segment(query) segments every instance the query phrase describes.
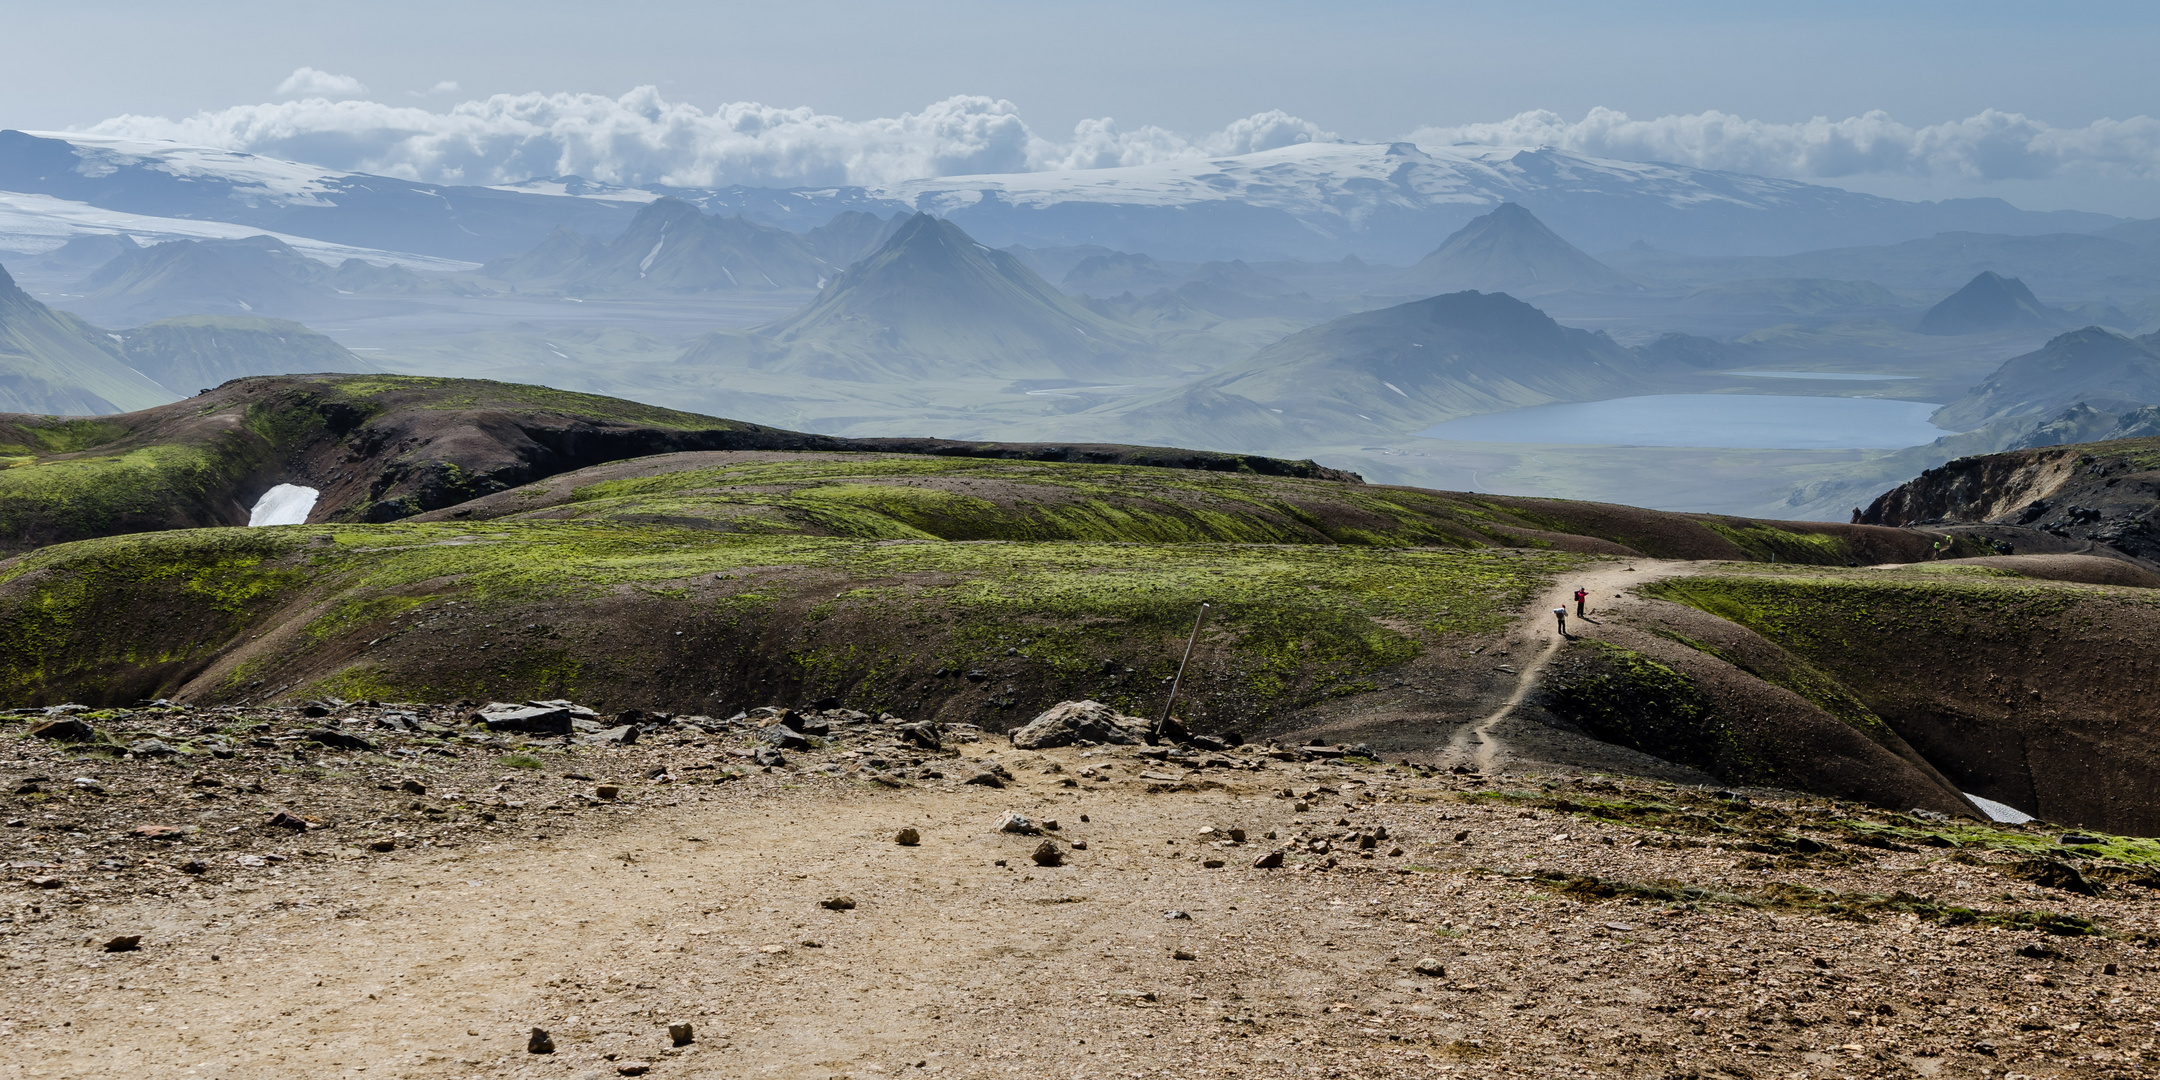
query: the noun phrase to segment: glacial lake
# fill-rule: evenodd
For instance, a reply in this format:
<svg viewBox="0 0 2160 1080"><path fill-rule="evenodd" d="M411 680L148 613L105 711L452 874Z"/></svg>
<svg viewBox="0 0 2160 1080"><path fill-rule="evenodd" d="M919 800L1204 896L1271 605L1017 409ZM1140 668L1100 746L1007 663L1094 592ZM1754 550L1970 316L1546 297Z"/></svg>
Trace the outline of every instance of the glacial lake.
<svg viewBox="0 0 2160 1080"><path fill-rule="evenodd" d="M1419 437L1464 442L1789 449L1889 449L1925 444L1952 432L1929 424L1927 417L1940 406L1934 403L1875 398L1684 394L1640 396L1593 402L1551 404L1448 421L1416 433Z"/></svg>

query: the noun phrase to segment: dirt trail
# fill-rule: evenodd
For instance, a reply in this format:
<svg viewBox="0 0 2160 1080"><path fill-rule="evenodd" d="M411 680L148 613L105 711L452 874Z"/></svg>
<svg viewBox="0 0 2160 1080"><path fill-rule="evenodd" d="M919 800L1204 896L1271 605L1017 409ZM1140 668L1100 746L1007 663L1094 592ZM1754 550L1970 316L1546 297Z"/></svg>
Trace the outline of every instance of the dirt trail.
<svg viewBox="0 0 2160 1080"><path fill-rule="evenodd" d="M1540 650L1519 670L1516 685L1504 702L1486 716L1462 725L1450 740L1450 752L1473 759L1479 772L1492 773L1505 768L1510 759L1509 748L1495 729L1522 705L1536 685L1540 675L1558 653L1563 643L1551 609L1564 608L1568 613L1568 635L1597 637L1596 615L1601 600L1608 604L1629 588L1651 581L1697 572L1709 563L1639 559L1631 561L1613 560L1565 576L1539 594L1510 635L1543 641ZM1590 619L1576 618L1573 592L1578 588L1588 591Z"/></svg>

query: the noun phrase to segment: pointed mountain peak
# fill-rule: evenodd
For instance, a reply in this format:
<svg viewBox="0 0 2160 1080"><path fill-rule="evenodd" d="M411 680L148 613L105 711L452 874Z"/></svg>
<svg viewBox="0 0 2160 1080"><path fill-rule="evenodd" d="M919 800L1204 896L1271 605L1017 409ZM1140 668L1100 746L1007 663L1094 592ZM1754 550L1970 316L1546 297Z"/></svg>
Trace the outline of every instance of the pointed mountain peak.
<svg viewBox="0 0 2160 1080"><path fill-rule="evenodd" d="M1920 328L1924 334L1950 335L2059 326L2069 321L2068 313L2043 305L2020 279L2004 277L1991 270L1982 272L1960 289L1931 308L1922 318Z"/></svg>
<svg viewBox="0 0 2160 1080"><path fill-rule="evenodd" d="M1526 208L1508 201L1466 224L1398 280L1397 286L1431 292L1468 290L1503 291L1522 297L1574 291L1607 291L1632 287L1632 283L1623 275L1567 242Z"/></svg>

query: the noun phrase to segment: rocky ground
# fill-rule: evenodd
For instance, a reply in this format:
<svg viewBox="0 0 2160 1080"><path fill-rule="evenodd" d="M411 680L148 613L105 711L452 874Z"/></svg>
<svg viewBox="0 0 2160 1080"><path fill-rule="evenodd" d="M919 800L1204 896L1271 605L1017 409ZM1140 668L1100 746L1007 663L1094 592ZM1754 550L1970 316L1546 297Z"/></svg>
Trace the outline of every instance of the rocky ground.
<svg viewBox="0 0 2160 1080"><path fill-rule="evenodd" d="M1000 737L842 712L710 718L580 716L555 705L496 715L507 726L573 726L569 738L476 727L464 705L248 709L16 714L0 731L8 883L0 913L0 1077L661 1076L1486 1077L2144 1076L2160 1068L2153 989L2160 844L1930 819L1767 792L1727 792L1593 776L1490 775L1358 756L1356 748L1073 746L1022 752Z"/></svg>

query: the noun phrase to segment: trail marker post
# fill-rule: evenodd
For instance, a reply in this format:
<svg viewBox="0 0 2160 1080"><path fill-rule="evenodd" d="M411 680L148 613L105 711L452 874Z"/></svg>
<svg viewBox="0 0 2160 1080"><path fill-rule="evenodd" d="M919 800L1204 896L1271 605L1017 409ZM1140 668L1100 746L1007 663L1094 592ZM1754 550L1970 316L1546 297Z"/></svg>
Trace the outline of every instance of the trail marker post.
<svg viewBox="0 0 2160 1080"><path fill-rule="evenodd" d="M1196 642L1198 633L1211 606L1208 602L1201 602L1189 639L1160 718L1155 726L1155 731L1158 737L1167 723L1187 665Z"/></svg>

